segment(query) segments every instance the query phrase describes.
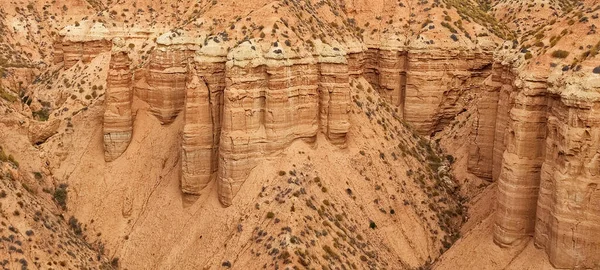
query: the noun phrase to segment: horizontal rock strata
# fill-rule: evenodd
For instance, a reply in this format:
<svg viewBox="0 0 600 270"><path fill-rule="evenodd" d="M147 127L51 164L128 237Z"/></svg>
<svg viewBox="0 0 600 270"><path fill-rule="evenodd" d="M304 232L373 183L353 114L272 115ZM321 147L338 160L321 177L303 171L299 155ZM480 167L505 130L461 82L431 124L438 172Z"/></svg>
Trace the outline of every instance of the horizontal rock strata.
<svg viewBox="0 0 600 270"><path fill-rule="evenodd" d="M597 268L600 264L600 128L600 92L590 96L573 94L561 94L554 91L568 86L558 84L554 89L549 89L550 94L548 108L547 135L545 141L545 158L541 169L539 198L537 204L537 214L535 230L535 244L545 248L553 265L562 268ZM575 93L590 93L591 88L577 87Z"/></svg>
<svg viewBox="0 0 600 270"><path fill-rule="evenodd" d="M133 97L132 76L130 68L130 60L126 52L112 52L109 67L110 68L107 79L106 104L104 115L103 129L104 137L104 152L106 161L111 161L119 157L127 148L131 140L133 129L133 123L131 106Z"/></svg>
<svg viewBox="0 0 600 270"><path fill-rule="evenodd" d="M560 268L591 268L598 267L600 243L600 160L600 120L598 113L600 106L600 94L597 90L599 82L578 78L578 82L550 81L547 77L531 73L520 75L508 65L495 62L491 78L486 81L486 89L476 107L477 120L473 127L473 141L469 153L468 170L476 175L498 181L498 200L494 233L494 241L501 246L515 246L533 235L536 245L545 249L552 264Z"/></svg>

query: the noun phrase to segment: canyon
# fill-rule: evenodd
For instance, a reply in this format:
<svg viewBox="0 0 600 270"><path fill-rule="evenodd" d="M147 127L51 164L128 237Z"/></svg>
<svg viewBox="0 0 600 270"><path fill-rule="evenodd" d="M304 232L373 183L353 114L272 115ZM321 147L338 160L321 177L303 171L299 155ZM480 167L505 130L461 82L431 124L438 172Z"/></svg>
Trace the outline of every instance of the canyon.
<svg viewBox="0 0 600 270"><path fill-rule="evenodd" d="M62 26L53 38L48 70L36 73L36 81L19 93L15 104L6 104L0 142L37 175L69 183L69 213L89 222L90 231L127 267L137 268L233 266L227 258L236 257L233 267L252 267L255 256L274 268L291 264L290 256L306 267L311 264L365 268L473 268L478 261L488 270L514 267L592 269L600 266L600 84L597 35L580 32L586 21L570 22L575 11L594 15L596 2L544 8L563 9L563 16L534 29L534 25L496 21L489 13L515 8L500 0L492 11L446 1L418 11L402 3L387 10L384 2L345 1L317 2L276 1L256 10L251 3L230 4L234 13L223 13L227 5L207 3L176 28L168 17L160 24L146 22L128 26L128 19L108 24L99 15ZM478 255L492 258L496 249L513 256L506 265L475 260L468 266L457 257L470 253L477 234L491 236ZM589 51L579 56L559 54L579 37ZM278 12L283 18L267 17L255 24L250 15L236 16L246 11L257 16ZM546 257L523 263L531 245ZM32 76L11 71L5 78L33 81ZM406 13L406 25L399 31L393 16ZM155 230L164 232L165 246L158 240L148 240ZM15 162L10 178L27 178ZM5 144L25 134L27 144ZM284 253L272 247L277 238ZM420 227L412 236L405 227ZM522 38L502 36L525 32ZM297 214L282 214L284 207ZM322 259L307 254L322 252ZM239 239L227 248L230 238ZM291 233L300 230L302 238Z"/></svg>

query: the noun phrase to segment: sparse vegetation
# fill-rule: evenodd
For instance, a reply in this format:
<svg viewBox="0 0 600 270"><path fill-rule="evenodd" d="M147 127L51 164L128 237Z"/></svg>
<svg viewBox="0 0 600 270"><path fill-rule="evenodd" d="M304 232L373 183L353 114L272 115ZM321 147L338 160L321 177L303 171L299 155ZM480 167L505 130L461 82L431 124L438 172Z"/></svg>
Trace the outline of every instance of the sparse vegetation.
<svg viewBox="0 0 600 270"><path fill-rule="evenodd" d="M66 209L67 203L67 198L68 196L67 191L67 187L69 187L65 184L61 184L57 187L56 187L53 193L53 198L56 203L64 209Z"/></svg>
<svg viewBox="0 0 600 270"><path fill-rule="evenodd" d="M570 53L566 51L562 50L555 50L557 51L553 51L551 55L553 56L551 57L558 58L564 58L568 57L568 56Z"/></svg>

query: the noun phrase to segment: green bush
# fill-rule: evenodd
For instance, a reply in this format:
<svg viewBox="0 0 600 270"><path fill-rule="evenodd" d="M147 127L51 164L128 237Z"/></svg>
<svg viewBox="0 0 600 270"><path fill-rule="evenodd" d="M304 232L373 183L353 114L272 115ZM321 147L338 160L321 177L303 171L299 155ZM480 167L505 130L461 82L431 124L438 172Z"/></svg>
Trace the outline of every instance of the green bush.
<svg viewBox="0 0 600 270"><path fill-rule="evenodd" d="M369 228L373 229L377 228L377 226L374 221L370 220L369 224Z"/></svg>
<svg viewBox="0 0 600 270"><path fill-rule="evenodd" d="M48 108L44 108L38 111L32 112L32 116L36 119L40 121L47 121L49 118L50 112Z"/></svg>
<svg viewBox="0 0 600 270"><path fill-rule="evenodd" d="M13 102L17 101L17 97L4 90L1 86L0 89L0 98L7 100L9 102Z"/></svg>
<svg viewBox="0 0 600 270"><path fill-rule="evenodd" d="M552 53L552 57L557 58L566 58L569 54L569 52L567 51L561 50L557 50L553 52Z"/></svg>
<svg viewBox="0 0 600 270"><path fill-rule="evenodd" d="M66 204L68 196L67 191L67 185L63 184L62 184L58 186L60 187L55 188L53 195L53 199L64 209L66 208Z"/></svg>

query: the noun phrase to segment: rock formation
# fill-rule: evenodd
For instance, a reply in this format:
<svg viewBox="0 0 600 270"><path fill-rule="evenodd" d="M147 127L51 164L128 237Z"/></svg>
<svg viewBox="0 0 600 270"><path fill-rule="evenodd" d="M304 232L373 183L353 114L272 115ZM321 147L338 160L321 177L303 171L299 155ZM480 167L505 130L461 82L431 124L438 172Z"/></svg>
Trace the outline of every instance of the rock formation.
<svg viewBox="0 0 600 270"><path fill-rule="evenodd" d="M576 82L553 78L531 72L520 73L506 63L496 62L480 101L476 106L478 118L473 127L472 137L474 142L470 147L468 169L478 176L498 181L498 198L494 236L494 241L501 246L512 246L520 244L527 237L533 236L536 245L545 248L553 265L562 268L581 267L585 268L594 267L599 260L600 210L598 202L600 180L598 163L600 139L597 128L599 122L597 111L600 107L597 78L578 78Z"/></svg>
<svg viewBox="0 0 600 270"><path fill-rule="evenodd" d="M184 125L182 143L182 167L181 188L184 193L193 194L198 194L210 181L213 168L216 164L213 161L213 148L215 147L213 133L213 121L210 94L209 90L203 78L197 76L197 72L190 72L189 82L186 86L186 90L184 116Z"/></svg>
<svg viewBox="0 0 600 270"><path fill-rule="evenodd" d="M29 139L32 144L39 144L45 142L49 138L58 132L58 127L59 129L61 123L60 119L54 119L48 122L32 122L29 127L28 131L28 135Z"/></svg>
<svg viewBox="0 0 600 270"><path fill-rule="evenodd" d="M221 137L219 167L219 198L224 205L229 205L249 172L256 165L258 160L267 154L283 149L296 139L314 140L319 128L332 143L344 146L349 125L347 116L349 99L347 66L343 53L338 49L323 45L322 54L318 55L316 60L309 55L301 57L278 46L273 46L264 56L253 42L244 42L229 53L226 73L228 78L225 93Z"/></svg>
<svg viewBox="0 0 600 270"><path fill-rule="evenodd" d="M555 265L563 267L591 267L598 258L598 189L598 137L597 100L594 82L579 87L592 94L572 95L574 84L570 82L549 83L548 75L514 69L511 64L495 59L489 48L466 41L437 44L427 38L427 32L416 38L387 34L378 41L325 44L318 40L312 42L309 51L274 42L268 45L247 39L234 44L224 36L189 35L178 30L165 33L156 39L156 47L147 51L149 57L134 70L129 69L131 61L123 50L114 50L110 62L104 122L105 160L112 161L125 151L131 139L133 123L131 110L133 94L148 104L150 112L163 124L167 125L180 115L184 118L181 152L181 188L184 193L198 195L214 178L217 182L219 198L223 205L229 206L250 172L264 157L282 150L298 139L313 142L320 131L333 144L344 148L349 127L349 79L364 77L385 100L396 106L398 115L422 134L433 134L444 129L476 99L467 166L469 171L479 177L498 182L498 197L494 241L502 246L517 245L524 237L534 236L537 245L544 247ZM118 35L107 31L101 23L89 23L65 28L55 46L54 61L69 68L79 61L88 62L100 53L112 49L107 37ZM151 34L139 32L141 39Z"/></svg>
<svg viewBox="0 0 600 270"><path fill-rule="evenodd" d="M600 131L597 127L600 123L600 95L597 91L600 83L597 78L572 78L568 81L554 80L548 89L547 122L544 157L540 178L539 196L537 204L535 231L535 242L546 250L552 263L557 267L566 268L578 267L585 268L597 267L600 260Z"/></svg>
<svg viewBox="0 0 600 270"><path fill-rule="evenodd" d="M132 107L133 90L132 85L132 74L130 68L130 60L126 52L117 50L111 54L110 68L107 80L106 103L106 107L104 115L104 123L103 127L104 137L104 152L106 161L111 161L119 157L127 148L131 140L133 130Z"/></svg>
<svg viewBox="0 0 600 270"><path fill-rule="evenodd" d="M504 134L507 128L509 112L508 107L509 97L513 91L514 74L510 67L500 62L493 63L492 74L485 80L481 98L476 105L476 116L478 117L473 128L471 144L469 150L468 170L472 173L480 177L491 180L497 180L499 176L502 163L502 156L505 149L504 138Z"/></svg>
<svg viewBox="0 0 600 270"><path fill-rule="evenodd" d="M77 25L71 25L64 28L59 34L59 40L55 42L54 61L55 63L64 62L64 69L68 69L80 61L88 63L96 56L101 53L110 51L111 47L110 37L108 35L108 29L101 23L93 23L88 21L88 22Z"/></svg>
<svg viewBox="0 0 600 270"><path fill-rule="evenodd" d="M499 177L498 192L498 202L495 241L501 245L512 245L524 237L533 233L535 221L535 211L538 194L541 167L544 155L544 141L546 129L546 110L547 106L546 91L546 85L542 77L532 77L519 78L515 83L517 93L511 103L509 122L505 135L506 149L503 154L501 171Z"/></svg>

